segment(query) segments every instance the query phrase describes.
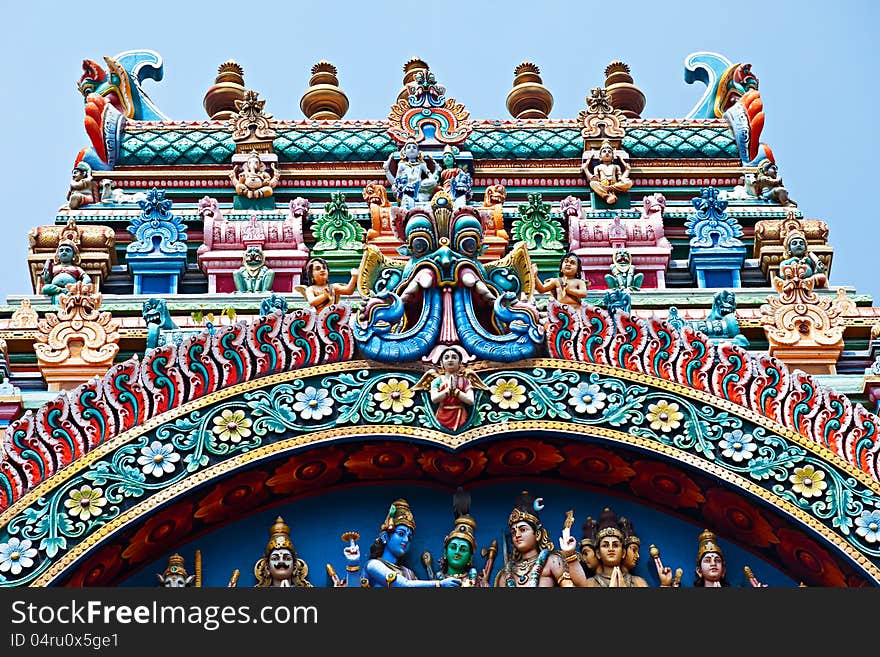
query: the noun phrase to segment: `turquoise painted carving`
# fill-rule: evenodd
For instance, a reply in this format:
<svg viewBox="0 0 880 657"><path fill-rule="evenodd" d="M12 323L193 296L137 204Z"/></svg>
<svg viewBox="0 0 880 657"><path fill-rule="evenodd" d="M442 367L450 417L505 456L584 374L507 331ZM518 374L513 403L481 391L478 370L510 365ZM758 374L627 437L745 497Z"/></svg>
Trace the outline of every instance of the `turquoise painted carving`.
<svg viewBox="0 0 880 657"><path fill-rule="evenodd" d="M157 108L141 86L145 80L150 79L159 82L163 77L163 61L159 54L151 50L129 50L110 57L103 57L107 65L107 70L92 60L83 60L83 73L78 82L78 89L85 99L91 94L97 94L105 98L122 114L127 118L142 121L168 121L169 119Z"/></svg>
<svg viewBox="0 0 880 657"><path fill-rule="evenodd" d="M135 239L127 247L127 254L142 254L159 253L167 255L177 255L186 252L186 227L178 216L171 213L172 201L165 198L165 191L154 187L148 193L146 199L138 202L142 212L141 216L133 219L127 230L134 235Z"/></svg>
<svg viewBox="0 0 880 657"><path fill-rule="evenodd" d="M294 380L255 390L191 412L126 443L33 502L0 530L0 552L8 556L10 544L19 547L18 568L0 570L0 586L18 586L30 583L60 557L135 504L158 495L188 477L258 447L323 429L368 424L410 425L443 431L426 396L415 395L412 390L419 372L360 370ZM839 535L874 563L880 562L880 544L872 525L880 515L880 497L829 461L783 437L710 404L655 387L590 372L546 367L487 372L482 377L488 390L478 397L468 426L531 420L563 420L587 429L603 427L619 430L654 444L671 447L721 471L742 477L749 484L785 501Z"/></svg>
<svg viewBox="0 0 880 657"><path fill-rule="evenodd" d="M405 244L399 250L411 258L407 261L387 259L376 247L368 247L361 265L358 283L360 292L367 299L353 327L360 350L367 357L383 362L415 360L450 345L461 345L469 354L490 360L509 362L536 355L544 338L536 308L522 300L531 293L530 261L525 246L521 245L502 259L485 265L477 259L484 249L482 220L476 208L463 207L453 211L450 196L438 192L430 208L417 207L406 214Z"/></svg>
<svg viewBox="0 0 880 657"><path fill-rule="evenodd" d="M701 196L692 199L692 205L697 211L696 216L690 216L684 224L690 238L690 247L742 247L742 242L738 238L743 236L743 230L736 219L727 215L726 210L729 202L719 198L719 191L713 187L701 188Z"/></svg>
<svg viewBox="0 0 880 657"><path fill-rule="evenodd" d="M147 350L159 346L160 342L160 334L164 331L171 331L179 328L173 320L168 310L166 300L159 298L150 298L143 303L142 312L142 317L147 327L147 337L146 346Z"/></svg>
<svg viewBox="0 0 880 657"><path fill-rule="evenodd" d="M732 291L723 290L715 293L711 310L705 320L685 320L680 317L675 306L670 307L667 323L674 328L680 329L687 325L707 335L713 343L728 342L744 348L749 347L749 341L740 331L740 327L735 315L736 307L736 296Z"/></svg>
<svg viewBox="0 0 880 657"><path fill-rule="evenodd" d="M713 187L702 188L700 197L692 198L692 205L697 211L696 215L689 217L685 223L687 233L690 237L689 268L696 279L698 287L741 287L740 271L743 265L747 249L739 238L744 234L736 219L727 215L726 210L729 201L719 199L719 191Z"/></svg>
<svg viewBox="0 0 880 657"><path fill-rule="evenodd" d="M132 221L127 230L136 238L126 246L126 259L128 267L134 278L134 293L163 293L176 294L179 279L183 274L186 264L186 228L180 218L171 213L172 200L165 198L165 192L154 187L148 193L146 199L138 202L143 214Z"/></svg>
<svg viewBox="0 0 880 657"><path fill-rule="evenodd" d="M228 164L236 148L229 132L212 128L198 129L185 128L161 129L139 127L137 131L128 131L122 136L118 164L128 166L191 165ZM382 130L342 128L335 130L290 129L279 128L273 147L281 162L307 162L382 161L399 149L393 140ZM679 125L672 124L629 128L621 146L633 158L672 158L709 159L738 157L737 145L729 126ZM583 152L583 140L579 129L556 127L529 129L505 129L477 126L466 143L475 159L580 159Z"/></svg>

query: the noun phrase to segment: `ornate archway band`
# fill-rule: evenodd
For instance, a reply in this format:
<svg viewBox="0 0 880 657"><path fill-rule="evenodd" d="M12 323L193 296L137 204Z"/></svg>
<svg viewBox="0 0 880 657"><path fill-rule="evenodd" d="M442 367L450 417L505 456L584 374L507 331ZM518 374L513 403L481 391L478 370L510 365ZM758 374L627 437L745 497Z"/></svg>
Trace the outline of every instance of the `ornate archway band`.
<svg viewBox="0 0 880 657"><path fill-rule="evenodd" d="M157 416L103 444L35 488L0 517L4 541L16 536L32 542L40 552L34 568L4 585L45 585L57 580L77 560L119 530L193 488L265 458L285 452L358 437L407 439L455 450L484 439L528 431L558 432L568 435L589 436L638 448L692 466L778 508L835 547L874 582L880 582L877 547L865 538L860 520L878 511L878 484L824 447L736 405L674 383L595 364L541 359L504 366L475 367L485 386L463 431L451 434L438 425L427 396L412 390L422 371L374 369L375 363L357 361L318 366L277 374L227 388Z"/></svg>

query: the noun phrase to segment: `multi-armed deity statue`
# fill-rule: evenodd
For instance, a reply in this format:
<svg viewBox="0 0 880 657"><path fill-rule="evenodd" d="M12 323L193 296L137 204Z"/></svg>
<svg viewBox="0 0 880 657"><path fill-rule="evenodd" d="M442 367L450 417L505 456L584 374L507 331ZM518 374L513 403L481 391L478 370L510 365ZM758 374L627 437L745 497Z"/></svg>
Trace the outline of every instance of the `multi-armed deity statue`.
<svg viewBox="0 0 880 657"><path fill-rule="evenodd" d="M558 550L554 549L554 545L546 528L539 517L539 512L543 507L542 498L533 499L525 490L520 496L508 520L513 552L495 578L495 587L583 587L587 585L587 579L582 567L577 550L577 540L569 534L573 521L573 513L569 511L564 522Z"/></svg>
<svg viewBox="0 0 880 657"><path fill-rule="evenodd" d="M408 503L403 499L397 499L392 503L382 524L378 535L370 549L370 558L366 566L366 572L371 587L408 587L412 588L461 586L462 582L460 578L450 575L438 580L422 580L417 578L413 570L406 565L406 557L410 550L412 537L415 530L415 521Z"/></svg>

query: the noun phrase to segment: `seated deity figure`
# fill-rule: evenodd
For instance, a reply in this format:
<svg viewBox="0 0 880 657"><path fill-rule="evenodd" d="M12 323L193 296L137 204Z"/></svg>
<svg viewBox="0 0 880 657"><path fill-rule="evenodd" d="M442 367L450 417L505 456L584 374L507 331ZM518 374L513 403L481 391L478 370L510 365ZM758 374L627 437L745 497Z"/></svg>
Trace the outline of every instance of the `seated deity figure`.
<svg viewBox="0 0 880 657"><path fill-rule="evenodd" d="M257 580L256 587L310 587L313 585L307 580L308 572L308 567L302 559L297 557L296 551L290 536L290 528L279 515L270 530L270 538L266 546L263 557L258 560L254 567L254 574Z"/></svg>
<svg viewBox="0 0 880 657"><path fill-rule="evenodd" d="M550 279L545 283L538 278L538 270L537 265L531 266L535 282L535 289L542 293L550 292L556 301L562 304L580 307L587 293L588 284L581 276L581 264L579 258L573 253L566 253L560 261L559 276Z"/></svg>
<svg viewBox="0 0 880 657"><path fill-rule="evenodd" d="M631 254L625 249L618 249L614 254L611 265L611 273L605 276L606 283L609 289L616 289L628 292L638 291L641 287L644 276L642 273L636 273Z"/></svg>
<svg viewBox="0 0 880 657"><path fill-rule="evenodd" d="M323 258L312 258L308 262L303 273L303 281L305 285L295 285L295 290L307 299L308 303L318 312L328 306L339 302L341 295L352 294L356 288L359 273L357 269L351 269L351 278L347 284L329 283L329 266Z"/></svg>
<svg viewBox="0 0 880 657"><path fill-rule="evenodd" d="M622 587L639 588L649 586L645 579L630 572L638 562L638 552L639 542L632 532L631 524L623 519L619 522L615 513L606 507L599 518L596 545L598 562L594 575L587 580L587 587L612 588ZM664 569L660 574L661 587L672 586L673 575L670 569Z"/></svg>
<svg viewBox="0 0 880 657"><path fill-rule="evenodd" d="M181 555L176 553L169 557L168 564L164 572L160 574L157 573L157 577L161 586L167 588L182 588L191 586L196 578L195 574L189 575L186 570L184 559Z"/></svg>
<svg viewBox="0 0 880 657"><path fill-rule="evenodd" d="M54 258L48 258L40 274L40 280L44 283L40 291L52 299L52 303L58 304L58 295L66 291L66 286L78 282L88 284L92 282L90 276L79 265L79 254L77 246L70 240L62 239L57 246Z"/></svg>
<svg viewBox="0 0 880 657"><path fill-rule="evenodd" d="M524 588L545 587L584 587L587 583L586 575L581 565L577 549L577 541L570 533L570 528L573 523L573 513L569 511L564 522L559 551L555 550L551 539L538 514L543 505L540 498L533 500L528 491L522 491L508 520L514 553L495 577L495 586Z"/></svg>
<svg viewBox="0 0 880 657"><path fill-rule="evenodd" d="M274 280L275 272L266 265L264 252L260 246L253 245L248 247L242 257L243 265L233 273L233 279L237 292L256 293L270 291Z"/></svg>
<svg viewBox="0 0 880 657"><path fill-rule="evenodd" d="M718 544L716 535L706 528L698 537L698 548L696 558L695 578L694 587L729 587L730 585L726 577L726 566L723 552Z"/></svg>
<svg viewBox="0 0 880 657"><path fill-rule="evenodd" d="M474 556L477 551L475 534L477 525L475 520L470 514L470 495L459 487L454 496L453 507L455 514L455 523L453 529L444 539L443 555L439 563L438 578L453 577L460 579L462 587L486 587L490 585L488 579L495 556L492 549L488 550L489 556L486 564L482 571L478 571L474 565Z"/></svg>
<svg viewBox="0 0 880 657"><path fill-rule="evenodd" d="M77 209L82 206L88 204L95 203L98 198L96 182L93 179L91 166L86 162L82 161L77 163L72 172L72 178L67 196L68 206L69 209Z"/></svg>
<svg viewBox="0 0 880 657"><path fill-rule="evenodd" d="M408 209L415 207L416 203L426 203L430 201L438 184L438 169L432 158L421 153L418 144L414 141L409 141L403 145L399 152L400 160L395 162L393 153L383 165L387 178L393 189L401 207Z"/></svg>
<svg viewBox="0 0 880 657"><path fill-rule="evenodd" d="M769 160L763 160L758 168L753 185L753 189L756 195L763 199L777 202L781 205L787 207L797 207L797 203L789 197L789 191L783 186L783 182L778 170L778 166L773 162Z"/></svg>
<svg viewBox="0 0 880 657"><path fill-rule="evenodd" d="M600 146L598 155L599 163L592 165L595 155L591 155L589 159L581 166L589 182L589 187L609 205L614 205L617 201L617 194L628 191L633 184L629 177L630 167L622 158L619 164L615 163L614 148L609 141L605 139Z"/></svg>
<svg viewBox="0 0 880 657"><path fill-rule="evenodd" d="M229 175L238 195L253 199L272 196L280 178L280 170L276 165L272 174L255 151L250 154L245 162L241 165L240 170L238 166L234 167Z"/></svg>
<svg viewBox="0 0 880 657"><path fill-rule="evenodd" d="M405 565L406 556L410 550L412 538L416 525L409 505L405 499L397 499L392 503L380 528L379 534L370 550L370 558L365 568L367 578L371 587L408 587L413 588L444 587L456 587L461 585L461 580L452 576L437 580L420 580L410 568Z"/></svg>
<svg viewBox="0 0 880 657"><path fill-rule="evenodd" d="M797 229L787 232L784 242L784 258L780 263L780 268L785 265L797 264L805 266L804 278L813 278L815 288L827 287L827 270L825 266L809 249L805 234Z"/></svg>

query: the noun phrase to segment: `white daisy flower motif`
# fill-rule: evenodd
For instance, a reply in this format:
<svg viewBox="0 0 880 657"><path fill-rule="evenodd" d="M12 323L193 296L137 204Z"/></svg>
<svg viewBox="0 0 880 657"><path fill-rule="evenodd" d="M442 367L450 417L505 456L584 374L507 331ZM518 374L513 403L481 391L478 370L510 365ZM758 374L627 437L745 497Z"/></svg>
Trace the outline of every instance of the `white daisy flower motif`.
<svg viewBox="0 0 880 657"><path fill-rule="evenodd" d="M581 382L571 393L568 403L574 407L575 412L580 413L593 414L597 413L605 407L607 395L601 391L599 385L583 382Z"/></svg>
<svg viewBox="0 0 880 657"><path fill-rule="evenodd" d="M333 400L328 396L328 392L323 389L317 389L312 386L307 386L304 391L295 393L296 402L293 405L293 410L299 413L300 417L304 420L319 420L332 413Z"/></svg>
<svg viewBox="0 0 880 657"><path fill-rule="evenodd" d="M872 511L864 511L859 518L855 520L856 529L855 533L869 543L876 543L880 542L880 510L874 510Z"/></svg>
<svg viewBox="0 0 880 657"><path fill-rule="evenodd" d="M8 572L13 575L18 575L25 569L32 567L34 563L33 559L37 554L37 550L32 547L32 542L27 539L20 539L16 537L11 537L7 543L0 544L0 572Z"/></svg>
<svg viewBox="0 0 880 657"><path fill-rule="evenodd" d="M725 432L722 438L719 442L719 446L722 450L722 456L729 458L736 462L741 462L752 458L757 447L756 443L752 441L753 436L750 434L743 434L742 430L738 429L729 432Z"/></svg>
<svg viewBox="0 0 880 657"><path fill-rule="evenodd" d="M142 466L142 470L145 475L151 475L158 478L166 474L172 473L175 469L174 463L180 460L180 455L176 453L171 445L163 444L158 441L154 441L141 449L141 455L137 460L138 464Z"/></svg>

